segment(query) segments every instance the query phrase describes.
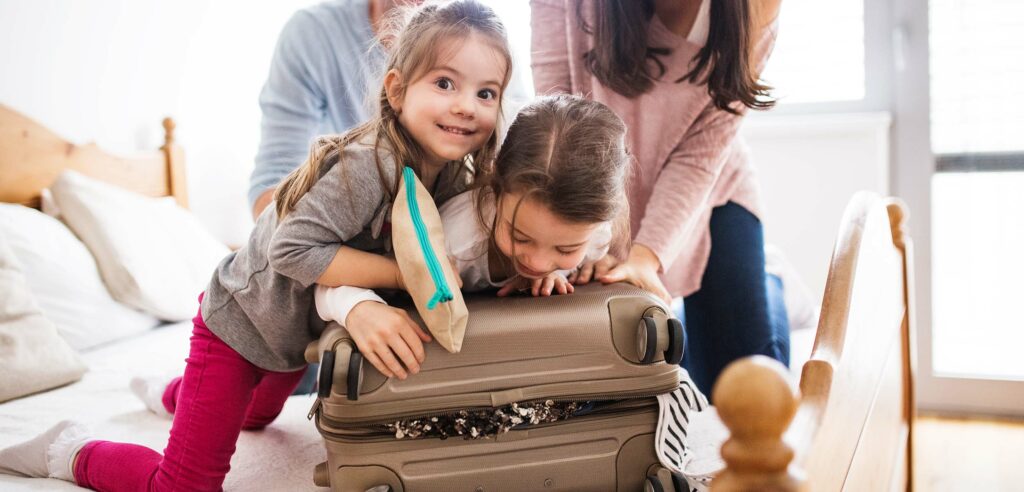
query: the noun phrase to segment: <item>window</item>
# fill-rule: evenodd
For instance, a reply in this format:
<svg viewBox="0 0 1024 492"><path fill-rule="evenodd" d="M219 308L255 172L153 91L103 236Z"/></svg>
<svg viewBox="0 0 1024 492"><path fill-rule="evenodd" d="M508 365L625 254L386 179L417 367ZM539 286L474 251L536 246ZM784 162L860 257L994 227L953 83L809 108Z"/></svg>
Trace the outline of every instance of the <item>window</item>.
<svg viewBox="0 0 1024 492"><path fill-rule="evenodd" d="M773 87L781 105L861 100L865 98L864 0L786 0L781 3L778 38L772 56L762 77Z"/></svg>

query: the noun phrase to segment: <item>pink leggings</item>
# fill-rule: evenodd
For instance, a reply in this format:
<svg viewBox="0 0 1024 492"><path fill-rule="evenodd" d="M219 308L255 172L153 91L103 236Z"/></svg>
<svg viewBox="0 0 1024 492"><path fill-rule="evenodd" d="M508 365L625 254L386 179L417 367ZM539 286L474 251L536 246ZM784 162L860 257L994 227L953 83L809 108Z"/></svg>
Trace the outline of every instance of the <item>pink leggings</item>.
<svg viewBox="0 0 1024 492"><path fill-rule="evenodd" d="M102 491L221 491L241 429L261 429L273 421L281 411L286 400L300 381L305 369L287 373L274 372L261 369L249 362L209 331L199 313L193 320L194 328L184 375L173 380L163 395L163 404L174 416L168 443L162 456L149 448L138 445L105 441L90 441L79 452L74 471L75 480L78 485Z"/></svg>

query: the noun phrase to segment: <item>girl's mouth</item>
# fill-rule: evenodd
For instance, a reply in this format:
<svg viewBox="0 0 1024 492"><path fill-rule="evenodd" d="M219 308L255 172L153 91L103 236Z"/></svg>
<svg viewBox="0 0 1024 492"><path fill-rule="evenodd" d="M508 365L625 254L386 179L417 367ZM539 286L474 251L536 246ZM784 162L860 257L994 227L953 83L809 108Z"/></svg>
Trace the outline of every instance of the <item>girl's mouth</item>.
<svg viewBox="0 0 1024 492"><path fill-rule="evenodd" d="M437 124L438 128L439 128L448 133L456 135L465 136L472 135L475 131L459 127L449 126Z"/></svg>

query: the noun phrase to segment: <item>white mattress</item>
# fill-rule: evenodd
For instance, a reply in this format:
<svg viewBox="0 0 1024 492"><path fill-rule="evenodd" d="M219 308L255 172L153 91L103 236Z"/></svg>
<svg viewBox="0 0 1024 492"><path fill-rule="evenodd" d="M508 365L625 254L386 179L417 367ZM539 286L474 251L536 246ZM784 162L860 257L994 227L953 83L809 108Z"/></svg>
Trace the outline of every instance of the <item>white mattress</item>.
<svg viewBox="0 0 1024 492"><path fill-rule="evenodd" d="M128 389L128 381L137 374L181 373L187 353L191 321L158 327L141 335L88 351L83 356L90 369L80 381L59 389L0 404L0 449L35 436L62 419L74 419L91 425L99 439L138 443L162 452L166 442L171 422L147 411ZM291 397L277 420L266 429L256 432L243 431L224 486L225 490L252 490L271 491L322 490L312 483L313 467L326 458L320 436L306 415L314 400L312 395ZM67 482L51 479L30 479L0 474L0 491L84 490Z"/></svg>

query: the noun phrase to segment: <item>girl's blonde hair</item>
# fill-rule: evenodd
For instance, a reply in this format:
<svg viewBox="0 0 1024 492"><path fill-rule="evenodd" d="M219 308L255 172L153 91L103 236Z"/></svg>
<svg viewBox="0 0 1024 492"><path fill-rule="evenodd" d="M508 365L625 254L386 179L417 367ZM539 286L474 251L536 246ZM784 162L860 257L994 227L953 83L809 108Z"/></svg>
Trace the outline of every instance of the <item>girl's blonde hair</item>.
<svg viewBox="0 0 1024 492"><path fill-rule="evenodd" d="M506 68L499 96L499 115L504 92L511 74L511 57L504 26L492 10L474 0L457 0L449 2L428 2L416 8L396 8L386 21L381 38L389 52L383 73L395 70L401 75L396 97L402 99L409 84L416 81L460 46L452 40L465 42L472 34L477 34L487 41L504 60ZM419 174L427 153L398 121L398 114L390 104L383 81L375 99L376 114L368 121L343 134L322 136L316 139L305 162L283 180L274 194L278 219L284 218L327 169L326 165L337 163L345 147L368 137L374 137L375 159L385 193L393 199L397 191L398 180L389 183L379 154L382 145L394 155L396 177L400 175L402 166L409 165ZM475 180L480 168L493 161L498 138L493 132L485 145L453 165L464 166L468 175L452 173L453 179Z"/></svg>
<svg viewBox="0 0 1024 492"><path fill-rule="evenodd" d="M613 236L610 252L618 256L628 251L630 234L627 189L631 159L625 144L626 127L622 120L604 104L576 96L561 95L538 98L521 109L511 125L492 169L488 169L481 181L482 190L478 195L478 210L483 210L484 201L493 199L496 207L500 207L502 196L506 193L515 193L543 204L554 214L567 222L578 223L613 222ZM492 242L495 222L490 223ZM513 225L518 207L517 203L513 216Z"/></svg>

